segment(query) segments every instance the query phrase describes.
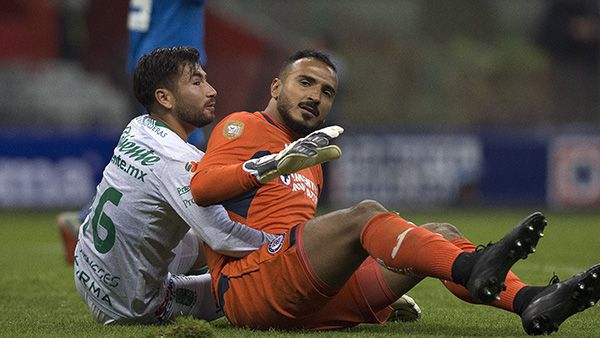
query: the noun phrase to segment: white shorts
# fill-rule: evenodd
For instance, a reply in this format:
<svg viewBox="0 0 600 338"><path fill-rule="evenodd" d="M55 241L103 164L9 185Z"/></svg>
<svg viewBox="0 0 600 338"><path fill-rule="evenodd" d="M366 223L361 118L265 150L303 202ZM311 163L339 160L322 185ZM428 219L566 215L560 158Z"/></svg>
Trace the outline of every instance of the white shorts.
<svg viewBox="0 0 600 338"><path fill-rule="evenodd" d="M175 257L169 265L169 272L158 293L164 295L162 303L157 310L153 311L155 315L151 318L144 317L139 319L139 324L166 323L179 316L191 316L195 318L210 321L222 317L223 313L221 309L217 307L216 302L211 293L211 279L209 274L195 275L182 275L190 271L201 253L200 248L200 243L195 233L190 230L174 250ZM114 318L95 304L95 298L89 295L87 291L80 283L76 283L76 287L80 295L87 305L95 321L104 324L136 323L136 321L129 318Z"/></svg>
<svg viewBox="0 0 600 338"><path fill-rule="evenodd" d="M156 323L165 323L170 321L179 316L191 316L195 318L210 321L222 317L223 313L222 309L218 308L215 300L211 292L211 278L209 274L187 276L185 275L173 275L169 274L167 281L163 285L167 291L165 298L158 311L156 317Z"/></svg>
<svg viewBox="0 0 600 338"><path fill-rule="evenodd" d="M184 274L190 271L197 259L201 258L205 265L206 260L200 247L200 242L196 234L190 229L185 235L181 241L173 250L175 256L173 260L169 265L168 271L173 274Z"/></svg>

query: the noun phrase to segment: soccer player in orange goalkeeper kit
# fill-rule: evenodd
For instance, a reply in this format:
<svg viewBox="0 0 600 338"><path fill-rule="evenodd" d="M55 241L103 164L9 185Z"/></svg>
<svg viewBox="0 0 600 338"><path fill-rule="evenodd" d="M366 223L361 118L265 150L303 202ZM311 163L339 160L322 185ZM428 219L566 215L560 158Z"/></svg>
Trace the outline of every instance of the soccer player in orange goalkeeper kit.
<svg viewBox="0 0 600 338"><path fill-rule="evenodd" d="M327 55L316 51L300 51L289 58L271 84L271 99L263 112L235 112L221 121L212 132L206 153L196 169L191 182L192 195L198 205L223 204L232 219L280 236L243 258L226 257L208 249L207 258L213 281L213 291L227 318L236 326L260 329L331 329L349 327L362 323L383 323L392 311L390 305L426 276L440 279L445 287L459 298L472 303L483 303L515 313L521 317L524 330L530 334L546 334L555 331L566 318L593 305L600 296L600 264L566 280L546 286L528 286L509 270L513 264L533 253L546 225L545 217L539 211L525 218L501 239L479 250L451 224L431 223L417 226L372 200L363 201L351 207L315 217L317 202L323 186L320 163L340 157L341 150L330 142L344 131L337 125L320 129L333 104L337 87L336 68Z"/></svg>

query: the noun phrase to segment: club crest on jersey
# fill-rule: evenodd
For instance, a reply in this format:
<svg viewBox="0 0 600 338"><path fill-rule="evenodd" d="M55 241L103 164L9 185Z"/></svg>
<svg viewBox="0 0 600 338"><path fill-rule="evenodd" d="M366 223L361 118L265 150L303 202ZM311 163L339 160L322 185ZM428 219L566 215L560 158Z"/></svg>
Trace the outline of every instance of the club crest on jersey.
<svg viewBox="0 0 600 338"><path fill-rule="evenodd" d="M270 254L274 254L278 252L282 247L286 236L285 234L281 234L271 241L268 246L268 251Z"/></svg>
<svg viewBox="0 0 600 338"><path fill-rule="evenodd" d="M282 175L281 174L280 179L284 184L289 186L291 183L291 179L289 175Z"/></svg>
<svg viewBox="0 0 600 338"><path fill-rule="evenodd" d="M243 122L235 121L229 121L231 122L227 122L223 128L223 136L229 139L231 139L239 137L243 132L244 127L244 123Z"/></svg>

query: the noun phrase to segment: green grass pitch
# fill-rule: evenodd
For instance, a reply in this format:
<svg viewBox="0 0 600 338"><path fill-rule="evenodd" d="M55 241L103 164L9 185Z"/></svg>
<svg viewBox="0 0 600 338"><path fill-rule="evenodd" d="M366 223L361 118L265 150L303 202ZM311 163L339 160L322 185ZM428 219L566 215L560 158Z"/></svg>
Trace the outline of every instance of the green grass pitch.
<svg viewBox="0 0 600 338"><path fill-rule="evenodd" d="M102 326L94 322L74 289L72 270L64 261L62 244L54 225L56 213L7 212L0 212L0 336L11 337L151 337L166 336L174 332L173 325L161 326ZM255 331L235 329L224 318L211 323L212 330L202 332L219 337L288 337L300 335L306 337L387 337L408 336L415 337L438 336L524 336L519 319L516 315L497 309L463 303L453 296L437 280L426 280L409 293L423 309L422 319L414 323L392 323L381 325L361 325L352 329L328 332L309 332ZM554 272L564 279L600 261L600 212L545 212L549 221L544 237L538 245L538 252L523 261L518 262L513 271L529 284L546 285ZM480 210L453 210L425 213L421 212L403 213L406 218L416 223L433 221L454 223L476 244L485 244L498 238L530 212L521 210L484 209ZM600 324L600 307L597 306L575 316L563 324L556 336L583 337L597 337Z"/></svg>

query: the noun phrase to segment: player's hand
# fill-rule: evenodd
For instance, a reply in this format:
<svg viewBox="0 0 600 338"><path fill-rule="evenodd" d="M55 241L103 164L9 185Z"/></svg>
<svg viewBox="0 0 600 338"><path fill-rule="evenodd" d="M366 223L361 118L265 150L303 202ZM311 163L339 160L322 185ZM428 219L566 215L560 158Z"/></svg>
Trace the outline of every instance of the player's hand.
<svg viewBox="0 0 600 338"><path fill-rule="evenodd" d="M339 126L330 126L315 131L305 137L301 138L290 144L277 154L271 154L255 159L250 160L244 163L244 170L254 175L261 184L265 184L278 176L293 173L306 168L332 160L339 158L341 155L341 149L337 146L331 144L331 141L343 133L344 129Z"/></svg>

